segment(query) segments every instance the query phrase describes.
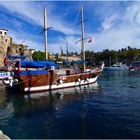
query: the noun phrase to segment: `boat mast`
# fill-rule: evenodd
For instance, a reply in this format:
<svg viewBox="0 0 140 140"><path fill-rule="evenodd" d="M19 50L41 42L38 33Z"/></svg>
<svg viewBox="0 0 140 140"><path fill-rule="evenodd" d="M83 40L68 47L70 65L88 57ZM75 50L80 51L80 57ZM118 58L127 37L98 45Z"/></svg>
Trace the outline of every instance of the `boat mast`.
<svg viewBox="0 0 140 140"><path fill-rule="evenodd" d="M45 59L48 60L48 54L47 41L47 23L46 14L47 16L46 8L44 8L44 41L45 55Z"/></svg>
<svg viewBox="0 0 140 140"><path fill-rule="evenodd" d="M84 72L86 68L85 63L85 53L84 40L84 19L83 10L83 6L82 4L81 11L81 21L82 19L81 23L82 22L81 26L82 32L82 47L83 61L84 61L83 66Z"/></svg>
<svg viewBox="0 0 140 140"><path fill-rule="evenodd" d="M68 54L69 56L68 47L68 42L66 40L66 49L67 57L67 62L68 60L68 56L69 58Z"/></svg>

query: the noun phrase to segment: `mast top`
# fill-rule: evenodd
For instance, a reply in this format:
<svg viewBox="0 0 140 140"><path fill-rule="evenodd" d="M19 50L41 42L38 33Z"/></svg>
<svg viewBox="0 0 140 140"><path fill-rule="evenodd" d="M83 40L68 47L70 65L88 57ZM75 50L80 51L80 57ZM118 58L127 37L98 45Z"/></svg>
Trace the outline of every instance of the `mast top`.
<svg viewBox="0 0 140 140"><path fill-rule="evenodd" d="M81 11L81 22L82 36L82 46L83 60L84 62L83 67L84 72L86 68L85 61L85 52L84 39L84 17L83 10L83 6L82 4Z"/></svg>
<svg viewBox="0 0 140 140"><path fill-rule="evenodd" d="M45 59L48 60L48 54L47 41L47 15L46 8L44 8L44 41L45 55Z"/></svg>

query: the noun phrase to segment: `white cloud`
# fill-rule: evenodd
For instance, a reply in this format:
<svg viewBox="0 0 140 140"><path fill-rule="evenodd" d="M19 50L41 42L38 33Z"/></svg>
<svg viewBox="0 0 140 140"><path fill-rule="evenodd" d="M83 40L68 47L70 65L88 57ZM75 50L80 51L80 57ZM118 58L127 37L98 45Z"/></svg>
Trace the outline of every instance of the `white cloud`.
<svg viewBox="0 0 140 140"><path fill-rule="evenodd" d="M117 15L113 15L109 17L105 17L105 19L102 24L101 27L102 25L102 30L106 31L107 30L109 29L116 23Z"/></svg>
<svg viewBox="0 0 140 140"><path fill-rule="evenodd" d="M68 47L68 51L71 52L80 52L81 50L81 43L76 44L76 41L80 39L80 38L72 36L67 36L69 37L66 37L62 38L64 37L59 37L57 41L59 43L48 44L48 50L51 52L60 53L60 45L63 50L65 54L66 53L67 45Z"/></svg>
<svg viewBox="0 0 140 140"><path fill-rule="evenodd" d="M12 13L16 15L15 16L19 17L21 19L28 20L26 21L33 22L38 22L42 19L39 18L43 16L42 15L40 11L39 6L40 5L35 4L32 2L24 2L26 1L18 2L20 1L12 2L4 1L0 1L0 5L4 7ZM37 10L38 8L39 10Z"/></svg>
<svg viewBox="0 0 140 140"><path fill-rule="evenodd" d="M140 24L139 26L140 20L140 11L139 6L140 8L140 4L139 2L135 2L127 8L127 10L124 9L123 13L119 16L117 16L113 17L113 12L112 15L109 17L105 18L105 19L102 24L103 29L101 32L94 34L95 38L94 39L94 45L95 51L100 51L105 49L116 50L129 46L140 48ZM117 23L116 25L116 21ZM119 12L118 13L119 15Z"/></svg>
<svg viewBox="0 0 140 140"><path fill-rule="evenodd" d="M0 5L4 7L16 17L20 18L22 20L26 21L35 25L38 24L38 25L43 26L43 13L44 7L41 3L37 2L22 1L18 2L19 1L14 2L4 1L0 1ZM59 16L56 12L54 15L53 9L54 11L55 7L52 3L50 3L46 6L47 8L47 14L50 20L53 21L52 23L48 21L48 27L51 26L53 26L52 30L55 30L63 33L67 35L71 34L75 34L75 32L79 32L75 29L71 27L73 26L69 24L71 23L68 23L61 18L61 20L60 21L60 16L63 16L61 15Z"/></svg>
<svg viewBox="0 0 140 140"><path fill-rule="evenodd" d="M113 6L113 3L108 4L103 10L100 10L98 15L103 17L100 17L103 21L101 25L100 32L96 33L89 33L90 35L88 36L93 36L93 43L90 44L85 41L86 50L91 50L100 51L104 49L113 49L117 50L123 48L121 47L126 47L129 45L133 47L137 47L140 48L140 8L140 4L139 2L135 2L128 6L129 7L124 7L124 8L120 13L119 8L113 7L112 6L109 10L109 5ZM80 52L81 50L81 43L75 44L76 41L80 39L80 37L75 37L75 34L78 35L80 34L78 29L76 29L65 21L56 14L55 15L53 11L56 7L51 5L48 9L48 13L49 17L53 18L53 30L59 31L65 34L67 36L65 37L58 37L57 40L58 43L49 43L48 46L50 52L60 52L60 47L61 45L64 51L66 50L66 40L67 40L69 48L69 50L74 52L76 51ZM43 7L42 5L38 5L32 2L1 2L0 0L0 5L3 6L12 13L16 16L21 19L27 20L29 22L33 23L37 22L37 24L42 25L40 24L44 21L38 22L41 18L41 21L43 16L42 9L43 11ZM32 34L30 38L26 40L27 45L31 46L31 48L39 49L44 50L43 42L39 41L38 36ZM16 41L21 43L26 35L27 31L23 31L21 35L19 31L15 31L11 29L10 28L10 33ZM22 24L16 20L12 22L15 22L19 28L23 25ZM50 22L48 26L51 26Z"/></svg>

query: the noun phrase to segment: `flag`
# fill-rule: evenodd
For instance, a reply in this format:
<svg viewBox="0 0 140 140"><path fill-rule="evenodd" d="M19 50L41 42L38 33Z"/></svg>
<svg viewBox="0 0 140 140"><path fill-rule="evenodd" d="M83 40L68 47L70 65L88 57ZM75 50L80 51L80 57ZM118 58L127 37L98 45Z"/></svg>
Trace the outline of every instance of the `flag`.
<svg viewBox="0 0 140 140"><path fill-rule="evenodd" d="M20 74L20 61L18 61L18 74Z"/></svg>
<svg viewBox="0 0 140 140"><path fill-rule="evenodd" d="M7 55L4 59L3 64L4 62L4 66L7 66L8 64L8 60Z"/></svg>
<svg viewBox="0 0 140 140"><path fill-rule="evenodd" d="M91 43L92 42L92 38L89 38L88 43Z"/></svg>

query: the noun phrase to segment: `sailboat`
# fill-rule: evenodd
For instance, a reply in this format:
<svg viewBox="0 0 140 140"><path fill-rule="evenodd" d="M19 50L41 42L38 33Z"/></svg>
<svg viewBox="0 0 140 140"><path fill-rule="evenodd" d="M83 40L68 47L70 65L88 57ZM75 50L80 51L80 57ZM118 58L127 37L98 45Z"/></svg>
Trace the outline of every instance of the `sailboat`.
<svg viewBox="0 0 140 140"><path fill-rule="evenodd" d="M14 73L13 79L11 83L11 81L9 81L11 88L16 87L20 88L22 91L32 93L36 92L40 92L54 90L66 88L81 86L95 83L96 82L98 77L101 73L103 69L104 65L103 63L99 68L93 69L86 69L86 66L84 62L83 65L83 69L77 68L59 68L59 67L55 62L51 62L47 61L48 59L47 39L46 17L46 9L44 9L44 39L45 47L46 61L30 61L26 60L22 61L22 60L17 62L15 66L16 67ZM84 24L83 9L83 5L81 10L82 18L82 40L81 38L82 43L83 57L83 61L85 61L85 55L84 50L85 52L84 41Z"/></svg>

